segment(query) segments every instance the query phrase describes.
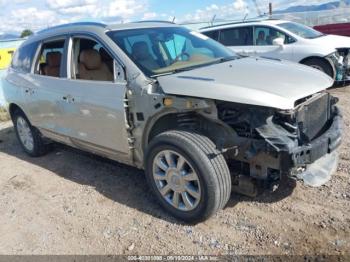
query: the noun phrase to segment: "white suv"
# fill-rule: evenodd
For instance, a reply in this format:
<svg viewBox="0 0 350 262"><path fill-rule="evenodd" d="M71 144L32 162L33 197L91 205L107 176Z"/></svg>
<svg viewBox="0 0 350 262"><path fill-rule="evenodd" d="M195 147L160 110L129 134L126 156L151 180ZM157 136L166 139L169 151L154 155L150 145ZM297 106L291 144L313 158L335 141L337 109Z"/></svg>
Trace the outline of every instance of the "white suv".
<svg viewBox="0 0 350 262"><path fill-rule="evenodd" d="M337 99L324 90L333 84L332 78L316 70L286 61L236 56L233 51L206 36L168 22L141 22L112 25L93 23L74 23L47 29L27 39L16 51L4 82L4 93L17 136L25 152L35 157L45 154L51 141L56 141L145 170L146 178L154 194L165 209L181 220L192 222L204 220L226 206L232 190L249 195L256 195L258 187L276 185L284 179L293 178L303 179L308 185L319 186L329 181L337 163L337 149L341 142L342 130L341 126L342 118L337 105Z"/></svg>
<svg viewBox="0 0 350 262"><path fill-rule="evenodd" d="M261 21L255 21L225 24L202 28L200 32L229 47L239 54L253 56L264 56L272 58L289 60L316 68L324 72L330 76L336 81L343 81L349 79L350 38L341 36L327 35L321 33L309 27L293 22L278 20L265 20Z"/></svg>

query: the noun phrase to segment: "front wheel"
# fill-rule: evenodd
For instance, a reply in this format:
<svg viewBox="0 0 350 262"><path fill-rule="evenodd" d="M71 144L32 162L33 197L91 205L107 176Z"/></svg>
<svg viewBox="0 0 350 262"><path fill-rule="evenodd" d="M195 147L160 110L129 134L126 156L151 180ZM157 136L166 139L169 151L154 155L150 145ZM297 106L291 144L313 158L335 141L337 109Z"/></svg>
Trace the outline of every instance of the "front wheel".
<svg viewBox="0 0 350 262"><path fill-rule="evenodd" d="M319 59L314 58L306 60L303 64L304 64L311 67L316 69L328 75L333 78L334 78L334 73L332 67L327 61L320 59Z"/></svg>
<svg viewBox="0 0 350 262"><path fill-rule="evenodd" d="M183 131L169 131L159 135L152 140L147 151L145 159L146 175L148 183L162 206L175 217L181 220L192 223L202 221L208 218L226 205L231 193L231 176L225 160L223 156L216 148L213 142L208 138L200 134Z"/></svg>

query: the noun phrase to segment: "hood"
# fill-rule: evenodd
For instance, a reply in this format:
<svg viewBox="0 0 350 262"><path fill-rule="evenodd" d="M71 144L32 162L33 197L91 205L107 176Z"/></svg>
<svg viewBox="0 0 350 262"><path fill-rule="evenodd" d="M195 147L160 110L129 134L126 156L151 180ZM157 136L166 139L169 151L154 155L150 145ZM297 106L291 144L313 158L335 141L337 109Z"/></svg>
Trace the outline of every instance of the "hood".
<svg viewBox="0 0 350 262"><path fill-rule="evenodd" d="M314 44L320 45L323 46L329 46L335 48L342 48L346 47L350 48L350 37L341 36L335 35L325 35L325 36L313 39L307 39Z"/></svg>
<svg viewBox="0 0 350 262"><path fill-rule="evenodd" d="M238 103L256 105L276 108L281 109L293 109L297 100L329 88L333 84L333 80L325 74L315 69L305 66L285 61L259 58L243 58L227 62L203 67L170 75L159 76L158 80L165 93L170 94L212 99Z"/></svg>

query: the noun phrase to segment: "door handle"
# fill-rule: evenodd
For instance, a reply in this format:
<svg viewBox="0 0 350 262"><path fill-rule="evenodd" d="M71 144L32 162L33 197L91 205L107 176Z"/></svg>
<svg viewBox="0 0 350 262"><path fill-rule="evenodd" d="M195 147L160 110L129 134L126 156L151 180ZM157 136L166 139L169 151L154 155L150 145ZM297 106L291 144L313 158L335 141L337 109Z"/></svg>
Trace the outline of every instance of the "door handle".
<svg viewBox="0 0 350 262"><path fill-rule="evenodd" d="M66 95L68 96L63 96L62 99L68 103L71 103L75 101L75 99L70 95Z"/></svg>
<svg viewBox="0 0 350 262"><path fill-rule="evenodd" d="M34 94L34 90L31 88L27 88L26 90L25 88L25 93L30 95Z"/></svg>

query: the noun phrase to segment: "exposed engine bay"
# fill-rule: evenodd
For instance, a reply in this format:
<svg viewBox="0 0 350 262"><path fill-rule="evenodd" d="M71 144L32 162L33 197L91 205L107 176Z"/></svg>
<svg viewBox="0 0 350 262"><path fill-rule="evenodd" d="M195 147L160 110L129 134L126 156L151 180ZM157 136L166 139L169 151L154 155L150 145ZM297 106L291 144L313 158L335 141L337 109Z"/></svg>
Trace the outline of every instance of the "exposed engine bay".
<svg viewBox="0 0 350 262"><path fill-rule="evenodd" d="M247 106L238 104L223 102L217 102L218 114L219 119L223 121L233 129L242 140L239 146L238 152L227 154L228 162L231 168L239 174L243 174L259 180L275 181L280 179L282 175L288 175L302 179L302 174L306 172L320 158L329 156L340 144L341 125L340 122L341 117L338 108L336 107L337 99L333 97L326 92L322 92L300 100L296 102L296 106L294 110L279 110L254 106ZM315 186L321 183L314 179L314 183L309 181L309 184Z"/></svg>

